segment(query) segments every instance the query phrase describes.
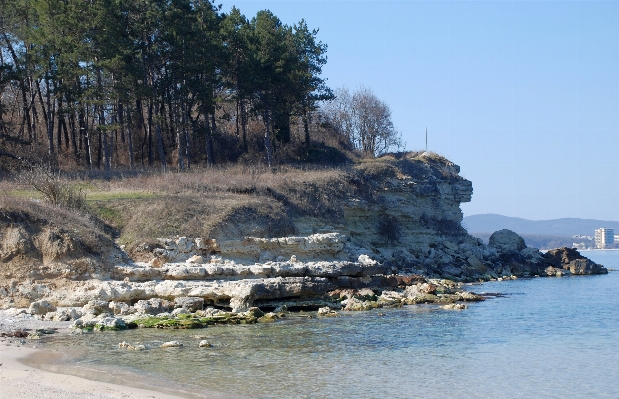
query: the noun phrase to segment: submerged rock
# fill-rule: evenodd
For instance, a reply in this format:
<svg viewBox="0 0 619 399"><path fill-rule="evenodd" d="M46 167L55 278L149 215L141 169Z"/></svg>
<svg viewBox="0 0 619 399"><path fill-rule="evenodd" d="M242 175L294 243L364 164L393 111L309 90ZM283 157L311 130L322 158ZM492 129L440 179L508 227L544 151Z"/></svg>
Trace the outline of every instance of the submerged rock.
<svg viewBox="0 0 619 399"><path fill-rule="evenodd" d="M329 307L321 307L323 308L319 308L317 312L318 316L325 317L334 317L339 315L337 312Z"/></svg>
<svg viewBox="0 0 619 399"><path fill-rule="evenodd" d="M176 348L183 347L183 344L178 341L169 341L160 345L161 348Z"/></svg>

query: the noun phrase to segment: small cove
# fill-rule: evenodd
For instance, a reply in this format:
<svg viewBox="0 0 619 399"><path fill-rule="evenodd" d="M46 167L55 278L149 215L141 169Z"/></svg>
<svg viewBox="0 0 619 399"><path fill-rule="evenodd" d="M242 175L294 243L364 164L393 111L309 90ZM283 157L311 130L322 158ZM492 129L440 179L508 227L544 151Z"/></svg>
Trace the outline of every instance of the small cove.
<svg viewBox="0 0 619 399"><path fill-rule="evenodd" d="M608 275L525 279L488 283L470 288L475 292L500 292L503 296L472 304L465 311L447 311L432 305L405 306L399 309L381 309L365 312L344 312L338 318L306 318L307 314L292 314L287 318L271 324L224 326L195 330L164 330L145 329L57 337L41 344L43 349L57 349L67 354L65 366L71 371L73 365L172 390L181 389L208 397L297 398L359 397L430 398L453 397L498 398L572 398L576 397L619 398L619 354L615 347L619 341L619 271ZM583 254L612 269L619 269L619 251L591 251ZM153 349L137 352L117 348L121 341L144 343ZM185 343L185 348L159 349L158 345L171 339ZM200 339L208 339L213 348L197 348Z"/></svg>

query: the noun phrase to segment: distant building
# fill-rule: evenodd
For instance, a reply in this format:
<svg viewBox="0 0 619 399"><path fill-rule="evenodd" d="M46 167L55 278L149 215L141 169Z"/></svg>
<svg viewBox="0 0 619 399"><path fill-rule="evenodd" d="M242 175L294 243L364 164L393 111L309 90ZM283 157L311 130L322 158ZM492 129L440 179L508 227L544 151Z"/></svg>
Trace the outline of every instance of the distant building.
<svg viewBox="0 0 619 399"><path fill-rule="evenodd" d="M608 228L600 228L595 230L595 240L596 248L602 249L609 245L614 243L615 240L614 229Z"/></svg>

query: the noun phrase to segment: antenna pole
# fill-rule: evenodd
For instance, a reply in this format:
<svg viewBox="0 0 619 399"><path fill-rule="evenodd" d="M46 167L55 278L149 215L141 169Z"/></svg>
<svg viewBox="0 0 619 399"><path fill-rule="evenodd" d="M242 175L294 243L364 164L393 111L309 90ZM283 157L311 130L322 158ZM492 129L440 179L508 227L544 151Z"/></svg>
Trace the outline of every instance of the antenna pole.
<svg viewBox="0 0 619 399"><path fill-rule="evenodd" d="M427 131L427 126L425 131L426 141L426 146L425 151L427 152L428 145L427 147L428 140Z"/></svg>

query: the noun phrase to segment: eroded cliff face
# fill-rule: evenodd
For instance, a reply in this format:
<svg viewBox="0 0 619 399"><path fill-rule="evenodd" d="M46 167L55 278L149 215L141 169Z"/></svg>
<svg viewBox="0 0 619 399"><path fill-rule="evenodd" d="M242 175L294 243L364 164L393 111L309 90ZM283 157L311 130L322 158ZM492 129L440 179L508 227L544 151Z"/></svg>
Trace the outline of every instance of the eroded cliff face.
<svg viewBox="0 0 619 399"><path fill-rule="evenodd" d="M362 298L385 294L384 303L414 303L426 301L454 301L467 296L452 290L448 299L430 295L426 284L433 278L432 288L440 284L438 279L468 282L539 275L592 274L605 273L606 269L572 253L559 252L546 255L534 248L526 248L522 239L508 229L494 233L488 246L470 235L461 227L462 215L459 204L472 200L472 183L460 176L458 166L439 156L424 153L390 156L361 163L348 173L347 187L339 187L330 215L290 214L285 225L297 234L281 237L230 236L229 231L209 237L163 237L135 246L133 262L107 239L84 241L77 232L67 231L40 218L4 216L0 229L2 273L0 283L0 307L19 307L34 303L33 311L43 315L47 308L83 306L94 301L115 302L129 313L140 311L143 301L189 297L201 299L203 306L213 306L241 312L258 305L272 308L291 301L339 307L340 303L329 293L346 291L351 299L360 290L366 290ZM256 231L256 219L240 218L234 221L235 231ZM279 232L271 232L265 227L266 236ZM388 302L399 296L398 302Z"/></svg>

